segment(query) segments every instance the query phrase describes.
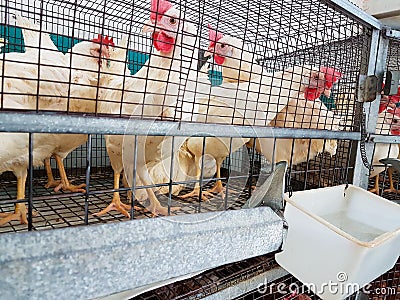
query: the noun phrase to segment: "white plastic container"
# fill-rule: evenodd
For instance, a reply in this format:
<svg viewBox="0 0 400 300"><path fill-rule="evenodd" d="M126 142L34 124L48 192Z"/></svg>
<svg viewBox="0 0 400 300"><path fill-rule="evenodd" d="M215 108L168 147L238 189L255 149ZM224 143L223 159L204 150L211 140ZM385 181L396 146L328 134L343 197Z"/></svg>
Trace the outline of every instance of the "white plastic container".
<svg viewBox="0 0 400 300"><path fill-rule="evenodd" d="M333 187L324 188L293 193L291 198L285 196L286 206L284 215L288 223L288 233L282 252L276 254L276 259L279 264L303 283L309 286L313 292L323 299L342 299L356 291L393 267L400 254L400 205L394 203L350 184L346 190L345 185Z"/></svg>

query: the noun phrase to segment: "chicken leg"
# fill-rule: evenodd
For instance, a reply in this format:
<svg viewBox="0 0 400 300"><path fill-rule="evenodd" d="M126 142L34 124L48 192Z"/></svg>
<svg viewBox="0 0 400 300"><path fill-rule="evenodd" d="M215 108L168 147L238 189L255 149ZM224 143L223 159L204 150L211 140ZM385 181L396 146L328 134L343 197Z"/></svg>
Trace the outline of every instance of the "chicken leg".
<svg viewBox="0 0 400 300"><path fill-rule="evenodd" d="M15 209L13 213L0 213L0 226L4 225L10 222L15 220L20 221L21 224L28 224L27 217L27 209L25 203L18 203L16 204L15 205ZM24 175L20 176L17 177L17 200L25 199L25 194L26 172Z"/></svg>
<svg viewBox="0 0 400 300"><path fill-rule="evenodd" d="M181 196L178 196L182 199L184 199L196 197L198 198L200 194L200 186L199 182L197 182L196 183L194 189L190 192ZM195 157L196 173L196 180L198 180L199 181L201 176L201 170L199 162L200 162L200 158L196 155ZM209 201L211 200L205 196L214 197L214 196L211 192L205 191L203 191L202 194L201 199L204 201ZM217 164L217 166L217 173L219 169Z"/></svg>
<svg viewBox="0 0 400 300"><path fill-rule="evenodd" d="M150 203L150 205L146 207L146 211L147 210L152 213L153 216L164 215L168 215L168 207L163 207L157 198L154 192L151 188L147 188L146 190ZM144 163L142 166L137 169L137 172L140 179L143 184L147 186L151 186L152 184L150 177ZM181 207L172 207L171 206L170 211L171 212L177 211L181 209Z"/></svg>
<svg viewBox="0 0 400 300"><path fill-rule="evenodd" d="M48 158L46 158L44 162L45 163L45 167L48 180L46 186L45 184L45 188L57 187L60 185L61 181L59 180L55 180L53 176L52 170L51 168L50 157Z"/></svg>
<svg viewBox="0 0 400 300"><path fill-rule="evenodd" d="M218 194L223 198L221 199L225 199L225 192L226 188L224 188L221 180L219 179L215 182L215 185L211 189L206 192L209 193L214 193ZM216 160L217 174L216 173L218 179L219 178L221 178L221 166L222 164L224 159L218 159ZM236 193L235 191L229 190L229 193Z"/></svg>
<svg viewBox="0 0 400 300"><path fill-rule="evenodd" d="M385 189L384 192L392 193L396 193L398 192L396 188L394 187L393 180L393 170L391 166L388 170L389 183L390 185L389 189Z"/></svg>
<svg viewBox="0 0 400 300"><path fill-rule="evenodd" d="M215 185L210 190L206 191L210 193L215 193L220 194L222 198L225 198L224 188L221 180L219 179L215 182ZM221 168L222 162L219 158L217 161L216 159L217 175L216 173L218 179L219 178L221 178Z"/></svg>
<svg viewBox="0 0 400 300"><path fill-rule="evenodd" d="M81 184L77 186L70 184L64 167L63 160L60 156L56 155L53 156L56 160L59 171L60 172L61 182L59 185L54 188L54 191L57 192L61 189L64 191L79 192L84 193L87 191L83 188L86 187L86 184Z"/></svg>
<svg viewBox="0 0 400 300"><path fill-rule="evenodd" d="M114 190L118 190L114 192L112 202L104 209L97 213L93 214L95 216L101 216L109 212L114 210L118 211L128 218L130 218L130 215L128 211L131 209L131 206L123 203L122 202L120 198L119 187L120 189L120 179L121 173L119 172L114 172Z"/></svg>
<svg viewBox="0 0 400 300"><path fill-rule="evenodd" d="M374 193L378 195L379 195L379 175L378 173L375 177L375 184L373 189L369 190L369 192Z"/></svg>

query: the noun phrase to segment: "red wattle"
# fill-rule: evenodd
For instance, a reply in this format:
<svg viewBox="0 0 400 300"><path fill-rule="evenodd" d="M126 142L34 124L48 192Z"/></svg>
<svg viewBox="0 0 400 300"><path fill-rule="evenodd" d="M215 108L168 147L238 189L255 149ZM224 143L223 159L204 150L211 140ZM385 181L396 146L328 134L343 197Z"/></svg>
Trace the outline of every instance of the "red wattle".
<svg viewBox="0 0 400 300"><path fill-rule="evenodd" d="M399 136L400 134L400 129L391 129L391 134L394 135Z"/></svg>
<svg viewBox="0 0 400 300"><path fill-rule="evenodd" d="M379 107L379 112L377 113L381 113L382 112L387 108L388 104L386 103L381 103Z"/></svg>
<svg viewBox="0 0 400 300"><path fill-rule="evenodd" d="M161 52L166 53L170 53L173 49L175 41L174 38L168 36L162 31L160 32L153 32L152 38L153 36L153 44L156 49Z"/></svg>
<svg viewBox="0 0 400 300"><path fill-rule="evenodd" d="M214 60L217 64L222 65L224 63L225 57L217 55L214 55Z"/></svg>
<svg viewBox="0 0 400 300"><path fill-rule="evenodd" d="M306 87L305 90L304 95L306 100L310 100L313 101L318 98L321 94L321 92L316 88L310 88Z"/></svg>

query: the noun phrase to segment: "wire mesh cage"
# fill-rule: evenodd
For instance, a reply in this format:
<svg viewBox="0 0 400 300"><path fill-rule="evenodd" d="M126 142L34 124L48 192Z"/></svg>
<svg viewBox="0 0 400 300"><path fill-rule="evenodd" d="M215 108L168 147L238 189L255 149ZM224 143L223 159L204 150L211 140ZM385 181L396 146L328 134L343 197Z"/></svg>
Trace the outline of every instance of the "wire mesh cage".
<svg viewBox="0 0 400 300"><path fill-rule="evenodd" d="M24 143L26 152L21 153L30 176L27 184L29 230L120 220L118 213L104 214L114 208L131 218L153 213L170 214L176 202L184 213L240 207L252 192L253 178L258 179L270 173L277 161L286 160L290 166L291 189L297 190L339 184L351 180L351 140L339 140L341 131L357 131L357 111L354 98L358 77L368 67L372 30L372 26L328 1L314 2L302 0L289 3L236 3L212 1L200 2L137 1L129 4L116 1L88 1L79 4L67 1L6 1L1 5L2 71L1 109L5 118L23 110L45 113L42 121L49 120L50 125L46 132L61 132L69 134L36 133L28 126L22 130L30 134L1 133L6 141ZM219 137L220 130L215 126L216 137L203 137L197 130L196 137L186 137L159 130L157 121L139 123L147 118L188 123L217 123L221 125L252 125L249 137L257 137L256 128L287 127L289 131L267 131L265 138L251 139L234 129ZM7 166L3 171L13 171L17 176L17 189L8 174L2 175L2 211L12 211L16 191L18 202L23 202L25 195L23 185L26 172ZM130 117L114 124L113 131L106 128L112 124L100 120L100 129L79 118L82 113L88 115ZM51 173L56 165L48 163L54 155L62 182L55 180ZM310 129L330 131L332 139L324 139L325 133L306 136ZM44 217L41 212L52 207L61 207L53 212L56 217ZM26 225L17 225L4 231L26 230ZM185 199L214 200L208 204L201 201L183 202L182 193ZM129 205L120 202L119 192L128 198ZM133 205L137 199L151 211ZM106 207L102 217L90 215ZM33 167L42 165L44 160L47 167L33 171ZM47 188L43 188L44 174L48 176ZM225 182L225 188L220 180L210 179L215 174ZM141 132L148 133L147 137L133 135ZM69 129L80 122L81 128ZM60 121L65 113L72 115ZM67 174L76 179L69 182ZM111 206L106 205L113 194ZM59 194L60 190L74 192ZM229 193L235 196L229 201Z"/></svg>
<svg viewBox="0 0 400 300"><path fill-rule="evenodd" d="M378 137L383 137L386 141L379 141L373 144L373 149L369 187L371 191L381 195L391 200L397 201L398 177L398 172L388 163L383 160L388 159L397 159L399 155L399 144L390 142L395 140L398 133L399 112L397 107L400 102L399 81L395 74L400 70L400 62L399 49L400 41L395 38L388 38L388 50L386 62L384 81L381 88L382 92L375 133Z"/></svg>
<svg viewBox="0 0 400 300"><path fill-rule="evenodd" d="M328 108L337 108L337 113L346 120L342 129L355 130L352 123L356 113L352 96L360 70L367 66L371 36L371 28L332 6L329 1L314 2L301 0L288 3L235 3L214 1L177 3L174 18L186 23L183 32L171 32L171 36L176 36L177 42L172 54L161 51L151 51L152 40L140 33L141 28L150 31L146 23L150 14L148 1L137 1L132 4L122 4L115 1L87 1L79 5L68 1L29 1L22 3L7 0L1 7L2 37L5 41L2 57L4 72L2 85L5 87L18 78L33 83L25 92L3 88L1 109L50 110L69 112L107 114L139 118L170 118L195 122L217 122L212 114L221 105L241 107L234 119L229 112L219 122L241 124L266 125L284 105L289 104L281 114L284 119L297 118L292 126L287 121L285 127L339 130L337 121L321 103L325 102ZM214 57L212 66L223 72L197 72L198 51L208 47L208 54ZM208 76L218 76L225 82L243 81L237 86L228 85L210 92L205 82L209 83ZM24 76L7 70L23 65L35 69L38 64L42 70ZM18 104L15 95L26 95L24 107ZM306 98L317 99L322 93L322 99L314 103L298 102ZM177 78L179 68L186 68L186 78ZM45 84L56 83L57 89L49 90ZM144 94L152 96L152 106L149 97L144 109ZM159 60L166 57L171 58L161 67ZM227 44L227 56L218 48ZM209 23L218 30L207 33ZM158 82L155 86L142 84L151 80ZM337 86L331 94L332 85L340 79ZM260 68L258 62L267 67L266 71ZM153 46L160 49L156 39ZM212 102L216 96L221 102ZM15 51L27 54L10 54ZM265 114L255 113L261 109ZM137 85L145 86L138 90ZM58 72L53 74L55 66ZM235 26L230 20L235 19Z"/></svg>
<svg viewBox="0 0 400 300"><path fill-rule="evenodd" d="M5 0L0 5L0 75L0 233L40 230L147 218L157 215L186 214L240 209L273 171L280 160L288 163L286 192L336 185L352 181L363 106L356 102L359 77L376 67L377 27L334 1L325 0L261 1L184 1L148 0L129 3L115 0L58 1L38 0L15 1ZM267 263L258 261L260 270L270 269L275 265L269 256Z"/></svg>
<svg viewBox="0 0 400 300"><path fill-rule="evenodd" d="M249 292L239 297L235 298L235 300L243 300L274 299L320 299L319 297L310 292L308 288L291 275L287 275L266 285L261 286L257 289ZM369 299L378 300L391 300L397 299L399 288L399 270L400 264L398 261L393 268L362 289L362 291ZM345 298L348 300L358 299L356 295Z"/></svg>
<svg viewBox="0 0 400 300"><path fill-rule="evenodd" d="M146 292L132 298L137 300L150 299L190 299L195 296L199 299L222 292L234 283L246 281L257 280L254 278L278 266L271 255L257 257L240 262L223 266L219 268L207 271L192 278L177 282L172 283L160 288ZM236 300L259 300L263 299L274 300L285 300L296 299L300 300L321 299L315 295L303 284L291 275L285 275L278 279L269 281L265 279L259 283L257 289L252 290L234 298ZM382 275L367 286L363 290L369 299L378 300L393 300L397 298L399 287L399 272L400 262L397 262L395 266L386 273ZM356 299L356 294L345 299L349 300Z"/></svg>
<svg viewBox="0 0 400 300"><path fill-rule="evenodd" d="M395 38L389 38L385 77L381 88L382 92L382 97L380 105L376 129L375 133L381 135L397 135L399 118L399 114L397 109L397 104L400 100L399 80L396 74L400 69L400 55L399 51L400 41Z"/></svg>

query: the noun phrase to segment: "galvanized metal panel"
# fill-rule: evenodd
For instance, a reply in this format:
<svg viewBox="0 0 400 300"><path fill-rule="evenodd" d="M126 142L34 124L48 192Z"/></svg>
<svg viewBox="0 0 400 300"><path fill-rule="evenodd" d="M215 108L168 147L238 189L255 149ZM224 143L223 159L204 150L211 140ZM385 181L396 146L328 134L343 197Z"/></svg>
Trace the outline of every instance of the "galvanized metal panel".
<svg viewBox="0 0 400 300"><path fill-rule="evenodd" d="M47 113L40 113L36 114L28 113L4 113L0 112L0 132L27 132L50 133L81 133L104 134L124 134L174 136L207 136L230 137L271 137L294 138L318 138L359 140L361 133L323 130L298 129L282 128L262 127L242 126L218 124L188 123L183 123L163 121L113 118L105 117L92 117L72 116Z"/></svg>
<svg viewBox="0 0 400 300"><path fill-rule="evenodd" d="M378 78L383 79L383 76L386 66L387 53L389 44L389 39L382 37L380 30L374 30L373 33L371 44L370 58L368 66L368 75L376 74ZM354 173L353 184L365 189L368 187L369 173L369 169L363 164L360 147L360 141L358 144ZM375 133L378 116L379 105L382 96L378 93L376 99L374 102L363 104L366 115L366 132L371 134ZM374 148L374 144L370 140L365 142L365 154L371 164L372 161Z"/></svg>
<svg viewBox="0 0 400 300"><path fill-rule="evenodd" d="M330 2L338 7L340 7L344 13L352 15L354 18L364 22L365 23L377 29L381 29L382 25L380 21L370 15L347 0L331 0L326 2Z"/></svg>
<svg viewBox="0 0 400 300"><path fill-rule="evenodd" d="M173 216L164 218L146 219L103 225L16 234L0 234L0 284L1 296L10 299L85 299L103 296L147 285L156 282L264 254L277 250L282 243L282 235L283 221L268 207L208 213L202 214Z"/></svg>

